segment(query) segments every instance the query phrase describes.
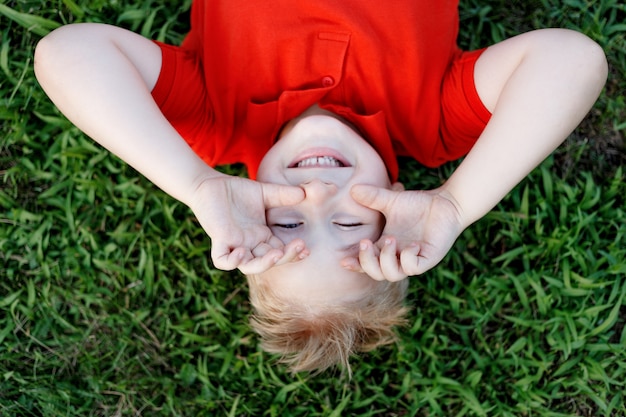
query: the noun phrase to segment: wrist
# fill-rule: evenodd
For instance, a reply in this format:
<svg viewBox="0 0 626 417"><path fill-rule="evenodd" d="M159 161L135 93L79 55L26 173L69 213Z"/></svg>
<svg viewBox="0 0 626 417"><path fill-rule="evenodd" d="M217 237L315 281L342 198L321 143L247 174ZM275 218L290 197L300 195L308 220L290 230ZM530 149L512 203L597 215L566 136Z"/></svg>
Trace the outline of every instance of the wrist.
<svg viewBox="0 0 626 417"><path fill-rule="evenodd" d="M435 195L435 198L439 198L443 199L452 204L456 211L456 215L458 223L463 231L465 229L478 219L472 219L468 214L467 210L463 206L459 200L454 194L446 185L447 183L432 191Z"/></svg>
<svg viewBox="0 0 626 417"><path fill-rule="evenodd" d="M204 167L200 167L196 173L192 178L190 185L181 201L193 210L200 204L201 205L205 203L199 201L204 200L207 198L206 187L209 181L220 179L224 179L231 176L222 173L206 165Z"/></svg>

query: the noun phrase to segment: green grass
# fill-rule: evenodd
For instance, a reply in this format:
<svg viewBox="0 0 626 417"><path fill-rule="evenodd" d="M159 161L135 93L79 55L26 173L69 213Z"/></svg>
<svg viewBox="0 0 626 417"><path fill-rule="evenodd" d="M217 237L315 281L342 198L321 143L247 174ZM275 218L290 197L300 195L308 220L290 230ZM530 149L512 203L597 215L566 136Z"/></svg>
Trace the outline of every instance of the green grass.
<svg viewBox="0 0 626 417"><path fill-rule="evenodd" d="M41 35L60 24L81 21L113 22L166 42L179 42L185 32L189 2L106 0L2 0L0 12L0 416L166 415L287 416L626 416L626 191L624 137L626 126L626 25L626 7L619 1L462 1L462 44L472 48L534 28L553 26L576 28L597 40L607 50L612 74L605 91L587 119L563 147L538 168L489 215L465 232L441 266L411 282L409 326L401 330L398 344L354 360L352 381L333 373L291 376L260 350L247 325L247 289L241 275L213 270L209 260L209 242L188 209L170 198L85 137L58 113L39 88L32 73L32 49ZM403 179L412 188L437 186L451 171L454 165L428 171L405 161Z"/></svg>

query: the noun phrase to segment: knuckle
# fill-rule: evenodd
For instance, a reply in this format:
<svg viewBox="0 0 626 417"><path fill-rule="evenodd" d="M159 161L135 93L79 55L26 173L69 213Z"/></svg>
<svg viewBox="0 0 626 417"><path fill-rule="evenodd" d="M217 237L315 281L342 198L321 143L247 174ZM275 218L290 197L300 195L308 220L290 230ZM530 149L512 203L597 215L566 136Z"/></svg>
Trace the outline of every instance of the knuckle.
<svg viewBox="0 0 626 417"><path fill-rule="evenodd" d="M233 270L235 267L232 265L225 261L218 260L214 260L214 263L215 267L221 270L228 271Z"/></svg>

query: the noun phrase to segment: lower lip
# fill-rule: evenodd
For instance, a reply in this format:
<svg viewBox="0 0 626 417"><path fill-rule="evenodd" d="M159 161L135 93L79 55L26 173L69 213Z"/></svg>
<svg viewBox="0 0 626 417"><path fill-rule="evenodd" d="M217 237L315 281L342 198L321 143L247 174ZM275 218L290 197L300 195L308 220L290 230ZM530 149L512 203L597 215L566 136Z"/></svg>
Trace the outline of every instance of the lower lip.
<svg viewBox="0 0 626 417"><path fill-rule="evenodd" d="M342 163L346 167L350 167L352 166L347 160L344 156L335 150L330 148L310 148L303 152L297 155L297 156L289 165L289 167L295 167L297 163L309 158L314 157L322 157L326 156L331 157L337 160Z"/></svg>

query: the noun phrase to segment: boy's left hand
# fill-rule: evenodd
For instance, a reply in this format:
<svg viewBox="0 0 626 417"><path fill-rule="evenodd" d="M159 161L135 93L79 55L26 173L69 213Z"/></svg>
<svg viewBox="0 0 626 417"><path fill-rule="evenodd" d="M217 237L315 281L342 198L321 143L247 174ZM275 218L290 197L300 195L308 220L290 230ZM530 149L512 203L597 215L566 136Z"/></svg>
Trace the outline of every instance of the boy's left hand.
<svg viewBox="0 0 626 417"><path fill-rule="evenodd" d="M352 196L358 203L381 212L385 216L386 224L380 239L376 242L365 240L360 243L359 259L349 258L343 260L343 267L364 272L376 280L398 281L409 276L422 274L439 263L447 253L463 229L460 213L451 196L441 190L421 191L394 191L367 185L356 185L351 192Z"/></svg>
<svg viewBox="0 0 626 417"><path fill-rule="evenodd" d="M307 250L303 241L299 239L290 242L286 245L279 239L273 235L266 223L265 212L267 208L279 206L296 204L305 197L302 188L263 183L243 178L225 175L205 180L198 187L195 198L191 206L200 223L211 239L211 254L214 265L221 270L231 270L237 268L244 274L258 274L276 265L297 260L306 255Z"/></svg>

